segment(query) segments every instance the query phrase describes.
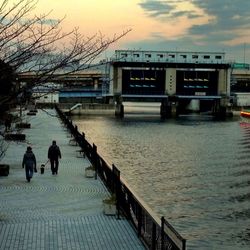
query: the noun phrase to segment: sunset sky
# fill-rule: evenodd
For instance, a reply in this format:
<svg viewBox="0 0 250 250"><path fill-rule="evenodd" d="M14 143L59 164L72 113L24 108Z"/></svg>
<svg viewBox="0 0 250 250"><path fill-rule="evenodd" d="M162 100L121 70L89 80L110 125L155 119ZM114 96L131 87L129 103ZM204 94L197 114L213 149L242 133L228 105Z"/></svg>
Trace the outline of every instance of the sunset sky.
<svg viewBox="0 0 250 250"><path fill-rule="evenodd" d="M39 14L51 11L50 18L55 19L67 16L63 24L63 29L67 31L75 27L79 27L81 33L85 35L90 35L99 32L109 37L131 28L132 30L124 37L107 51L103 57L108 57L112 55L115 49L167 50L190 51L225 51L227 60L235 60L238 62L250 62L250 1L244 0L140 0L39 0L35 13Z"/></svg>

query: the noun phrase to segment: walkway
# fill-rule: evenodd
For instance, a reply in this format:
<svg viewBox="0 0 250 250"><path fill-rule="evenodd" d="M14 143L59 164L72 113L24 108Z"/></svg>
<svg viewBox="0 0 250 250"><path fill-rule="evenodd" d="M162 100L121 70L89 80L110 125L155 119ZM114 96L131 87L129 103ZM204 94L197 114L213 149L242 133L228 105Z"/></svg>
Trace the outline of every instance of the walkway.
<svg viewBox="0 0 250 250"><path fill-rule="evenodd" d="M145 249L143 245L137 237L135 232L127 220L123 219L117 220L115 216L105 216L102 211L102 200L110 195L101 181L84 177L84 169L90 164L88 160L83 158L78 158L76 152L79 147L69 145L70 138L68 133L58 119L54 110L49 110L46 112L39 110L36 116L27 116L28 122L31 122L31 128L23 131L26 135L26 142L9 142L8 148L5 156L0 163L10 164L10 173L8 177L0 177L0 249L26 249L47 249L63 249L67 250L72 249L110 249L127 249L131 250L136 249ZM47 161L47 151L52 140L56 140L62 152L58 175L52 175L47 164L44 175L40 174L39 167ZM23 155L26 149L27 145L31 145L35 154L37 159L38 173L35 174L30 183L26 182L24 170L21 166Z"/></svg>

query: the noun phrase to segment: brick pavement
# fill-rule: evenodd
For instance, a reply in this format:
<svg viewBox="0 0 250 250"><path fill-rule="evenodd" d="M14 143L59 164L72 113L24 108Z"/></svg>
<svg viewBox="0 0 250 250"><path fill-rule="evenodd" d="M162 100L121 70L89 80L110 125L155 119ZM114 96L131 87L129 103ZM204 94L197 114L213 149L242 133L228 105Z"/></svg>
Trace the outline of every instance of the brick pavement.
<svg viewBox="0 0 250 250"><path fill-rule="evenodd" d="M84 169L91 163L86 159L76 157L76 152L80 147L69 145L69 134L58 119L54 110L49 110L45 111L39 110L36 116L27 116L27 121L31 123L31 128L23 131L26 135L26 142L8 142L8 148L4 157L0 162L10 164L10 173L8 177L0 177L0 249L66 249L130 249L145 249L143 245L137 237L135 232L127 220L123 219L117 220L115 216L105 216L102 211L102 200L110 195L100 180L84 177ZM40 174L39 167L47 161L47 151L52 140L56 140L61 149L62 157L59 167L59 172L57 176L52 175L47 164L44 175ZM28 144L32 147L37 159L38 173L35 173L30 183L26 182L24 169L21 166L23 155Z"/></svg>

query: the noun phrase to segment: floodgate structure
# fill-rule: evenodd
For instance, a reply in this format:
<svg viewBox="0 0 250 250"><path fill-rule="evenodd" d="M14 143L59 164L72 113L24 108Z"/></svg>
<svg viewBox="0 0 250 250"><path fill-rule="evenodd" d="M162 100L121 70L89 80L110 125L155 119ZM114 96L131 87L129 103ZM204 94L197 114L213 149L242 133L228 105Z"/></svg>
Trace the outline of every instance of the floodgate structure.
<svg viewBox="0 0 250 250"><path fill-rule="evenodd" d="M161 102L160 113L163 118L169 117L174 113L178 115L186 110L187 106L195 103L198 111L211 111L214 115L225 116L230 99L230 64L225 61L225 53L217 52L188 52L158 51L143 51L117 50L111 64L109 92L116 101L116 115L124 116L123 101L156 101Z"/></svg>

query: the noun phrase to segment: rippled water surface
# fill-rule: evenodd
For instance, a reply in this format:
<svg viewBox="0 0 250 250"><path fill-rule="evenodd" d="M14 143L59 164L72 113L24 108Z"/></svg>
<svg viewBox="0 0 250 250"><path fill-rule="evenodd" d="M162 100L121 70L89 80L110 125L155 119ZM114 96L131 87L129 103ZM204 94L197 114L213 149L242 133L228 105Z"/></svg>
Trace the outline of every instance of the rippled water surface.
<svg viewBox="0 0 250 250"><path fill-rule="evenodd" d="M121 120L111 116L89 116L74 117L73 121L77 124L80 131L85 132L87 139L98 146L98 150L110 163L114 163L120 170L122 176L145 202L160 216L164 216L187 241L187 249L250 249L250 126L242 124L236 119L220 122L216 122L211 119L197 116L182 117L176 120L161 121L158 115L153 114L135 115L129 115Z"/></svg>

